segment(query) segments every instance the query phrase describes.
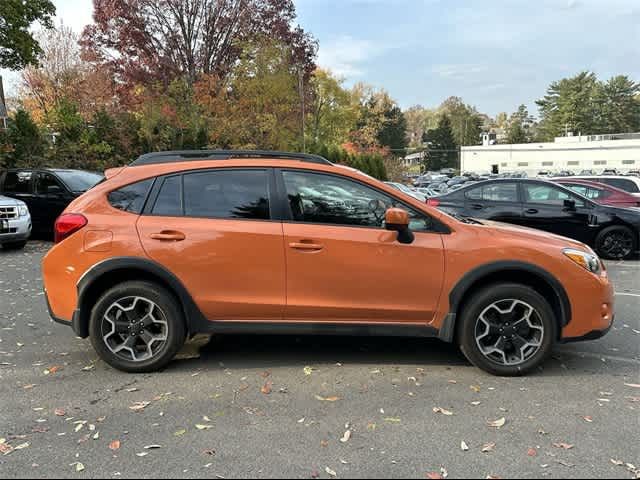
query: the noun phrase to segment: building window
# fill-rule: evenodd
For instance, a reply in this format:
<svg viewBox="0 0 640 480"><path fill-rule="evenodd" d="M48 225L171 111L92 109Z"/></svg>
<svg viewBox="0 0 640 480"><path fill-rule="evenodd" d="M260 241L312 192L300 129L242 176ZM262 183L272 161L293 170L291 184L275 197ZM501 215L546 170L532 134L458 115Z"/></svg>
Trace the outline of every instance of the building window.
<svg viewBox="0 0 640 480"><path fill-rule="evenodd" d="M605 160L602 160L598 161L594 161L594 165L607 165L607 161Z"/></svg>
<svg viewBox="0 0 640 480"><path fill-rule="evenodd" d="M634 160L625 160L621 163L623 163L623 165L635 165L636 161Z"/></svg>
<svg viewBox="0 0 640 480"><path fill-rule="evenodd" d="M579 166L580 164L580 162L578 161L569 161L568 164L568 166Z"/></svg>
<svg viewBox="0 0 640 480"><path fill-rule="evenodd" d="M553 166L555 164L552 162L546 161L548 162L542 162L542 166L547 167Z"/></svg>
<svg viewBox="0 0 640 480"><path fill-rule="evenodd" d="M527 167L529 165L528 162L519 162L518 165L518 167Z"/></svg>
<svg viewBox="0 0 640 480"><path fill-rule="evenodd" d="M501 167L507 167L508 165L508 163L503 163L502 162Z"/></svg>

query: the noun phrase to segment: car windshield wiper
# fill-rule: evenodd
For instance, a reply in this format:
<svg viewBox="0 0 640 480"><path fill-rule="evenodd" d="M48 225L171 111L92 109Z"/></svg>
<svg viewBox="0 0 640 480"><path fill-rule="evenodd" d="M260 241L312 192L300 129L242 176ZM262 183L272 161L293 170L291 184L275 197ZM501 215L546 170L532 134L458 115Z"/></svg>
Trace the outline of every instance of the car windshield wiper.
<svg viewBox="0 0 640 480"><path fill-rule="evenodd" d="M466 217L462 215L453 213L455 214L450 214L459 221L463 223L468 224L483 225L483 223L475 219L470 217Z"/></svg>

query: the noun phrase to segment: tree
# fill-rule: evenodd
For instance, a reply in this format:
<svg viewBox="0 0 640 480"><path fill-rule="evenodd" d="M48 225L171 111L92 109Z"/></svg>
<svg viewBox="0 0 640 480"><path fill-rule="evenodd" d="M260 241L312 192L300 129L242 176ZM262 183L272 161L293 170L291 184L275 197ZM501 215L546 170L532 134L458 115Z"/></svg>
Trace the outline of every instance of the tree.
<svg viewBox="0 0 640 480"><path fill-rule="evenodd" d="M9 168L15 167L36 166L41 162L45 151L45 142L37 125L26 111L19 109L9 121L9 125L4 139L5 145L0 154L0 163Z"/></svg>
<svg viewBox="0 0 640 480"><path fill-rule="evenodd" d="M312 101L310 105L309 120L307 124L308 136L315 145L340 145L346 141L349 133L354 127L357 120L358 110L353 105L350 92L342 87L342 80L333 76L328 70L316 69L310 80L309 85Z"/></svg>
<svg viewBox="0 0 640 480"><path fill-rule="evenodd" d="M512 144L531 143L531 128L534 122L532 117L529 115L527 107L524 105L520 105L517 112L512 114L507 123L507 143Z"/></svg>
<svg viewBox="0 0 640 480"><path fill-rule="evenodd" d="M269 38L287 45L296 64L303 68L307 79L315 67L316 41L299 27L291 28L296 16L293 0L94 0L94 24L86 27L81 41L86 59L108 67L118 81L128 86L158 82L166 87L176 78L185 78L192 86L201 74L215 75L224 80L231 72L243 52L243 45L260 37Z"/></svg>
<svg viewBox="0 0 640 480"><path fill-rule="evenodd" d="M446 168L454 168L457 166L458 154L458 147L455 140L453 130L450 119L447 115L442 115L436 128L429 131L425 134L425 140L429 145L427 157L428 168L433 171L437 171Z"/></svg>
<svg viewBox="0 0 640 480"><path fill-rule="evenodd" d="M640 96L640 83L634 82L626 76L621 75L612 78L602 86L602 92L603 100L601 116L603 120L603 127L600 133L630 133L640 131Z"/></svg>
<svg viewBox="0 0 640 480"><path fill-rule="evenodd" d="M442 103L438 110L440 114L446 115L450 120L452 129L456 143L463 146L470 145L477 145L480 140L480 135L482 132L482 126L483 122L481 117L475 108L464 103L462 99L458 97L450 97Z"/></svg>
<svg viewBox="0 0 640 480"><path fill-rule="evenodd" d="M437 127L437 115L435 111L427 109L419 105L410 107L403 113L407 123L407 139L409 147L417 148L422 147L423 141L422 141L425 131Z"/></svg>
<svg viewBox="0 0 640 480"><path fill-rule="evenodd" d="M384 147L388 147L394 155L400 156L404 156L407 145L407 123L403 113L399 106L394 105L384 111L384 122L377 138L380 145Z"/></svg>
<svg viewBox="0 0 640 480"><path fill-rule="evenodd" d="M601 130L603 121L602 116L602 94L601 86L594 73L589 72L583 72L571 78L566 78L551 84L545 97L536 102L540 110L541 119L540 130L541 136L547 140L551 140L555 137L562 135L567 130L577 133L594 134Z"/></svg>
<svg viewBox="0 0 640 480"><path fill-rule="evenodd" d="M19 70L30 64L37 64L41 48L29 28L36 22L46 28L53 28L52 20L56 10L51 0L1 0L0 5L0 67L15 70Z"/></svg>

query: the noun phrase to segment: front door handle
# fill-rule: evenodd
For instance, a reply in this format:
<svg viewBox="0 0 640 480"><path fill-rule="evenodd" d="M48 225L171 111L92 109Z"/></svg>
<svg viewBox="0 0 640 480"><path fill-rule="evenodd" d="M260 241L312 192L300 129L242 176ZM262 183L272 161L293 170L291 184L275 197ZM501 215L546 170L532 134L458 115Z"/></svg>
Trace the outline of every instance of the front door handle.
<svg viewBox="0 0 640 480"><path fill-rule="evenodd" d="M323 245L307 242L301 241L303 242L293 242L289 243L289 247L293 249L305 251L319 251L323 249L324 247Z"/></svg>
<svg viewBox="0 0 640 480"><path fill-rule="evenodd" d="M154 240L169 242L178 242L186 240L186 236L184 233L175 231L163 231L159 233L150 234L150 238Z"/></svg>
<svg viewBox="0 0 640 480"><path fill-rule="evenodd" d="M539 210L535 209L527 209L525 213L527 214L534 215L539 213Z"/></svg>
<svg viewBox="0 0 640 480"><path fill-rule="evenodd" d="M482 210L484 208L483 205L477 204L472 204L471 207L472 209L477 210Z"/></svg>

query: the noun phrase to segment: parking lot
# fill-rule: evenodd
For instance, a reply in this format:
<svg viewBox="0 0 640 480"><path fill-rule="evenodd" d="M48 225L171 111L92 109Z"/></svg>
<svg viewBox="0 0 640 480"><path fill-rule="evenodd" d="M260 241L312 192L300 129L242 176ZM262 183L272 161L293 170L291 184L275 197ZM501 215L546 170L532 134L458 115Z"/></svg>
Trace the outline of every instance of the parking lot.
<svg viewBox="0 0 640 480"><path fill-rule="evenodd" d="M70 329L50 322L41 288L40 261L50 244L32 241L23 252L0 252L0 471L3 477L39 478L44 477L201 477L205 478L256 477L298 478L363 477L460 478L477 477L578 478L589 477L640 478L640 261L610 263L608 267L617 289L617 321L611 333L599 341L558 346L552 359L534 376L512 379L492 377L469 365L455 347L425 339L384 338L227 336L193 341L163 374L124 375L99 362L89 342L75 339Z"/></svg>

